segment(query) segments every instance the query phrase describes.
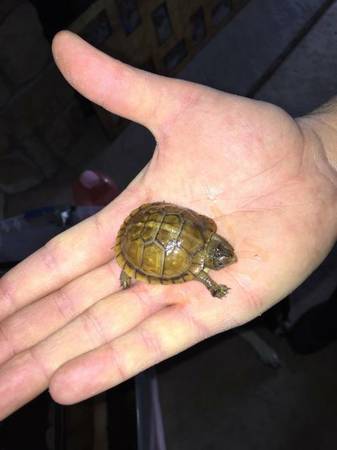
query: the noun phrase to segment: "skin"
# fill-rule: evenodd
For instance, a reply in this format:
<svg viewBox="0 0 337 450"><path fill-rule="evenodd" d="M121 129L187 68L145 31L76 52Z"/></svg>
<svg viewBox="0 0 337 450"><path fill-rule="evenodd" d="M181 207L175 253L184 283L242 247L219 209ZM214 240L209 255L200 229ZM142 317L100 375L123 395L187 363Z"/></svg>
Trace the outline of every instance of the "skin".
<svg viewBox="0 0 337 450"><path fill-rule="evenodd" d="M336 240L337 214L336 131L328 113L319 112L296 122L276 106L219 92L209 88L136 70L102 54L69 33L64 32L55 37L53 48L55 59L65 78L83 95L107 109L149 127L157 142L151 161L120 196L96 215L59 235L0 279L0 419L4 418L48 387L53 398L63 404L75 403L105 390L208 337L249 321L282 299L301 283L323 260ZM119 286L120 269L111 257L111 249L118 229L130 211L145 202L158 201L158 190L162 199L191 208L214 219L220 235L225 236L235 249L239 262L213 274L216 282L231 286L231 292L222 300L213 299L200 282L193 281L179 285L151 285L139 283L124 291Z"/></svg>

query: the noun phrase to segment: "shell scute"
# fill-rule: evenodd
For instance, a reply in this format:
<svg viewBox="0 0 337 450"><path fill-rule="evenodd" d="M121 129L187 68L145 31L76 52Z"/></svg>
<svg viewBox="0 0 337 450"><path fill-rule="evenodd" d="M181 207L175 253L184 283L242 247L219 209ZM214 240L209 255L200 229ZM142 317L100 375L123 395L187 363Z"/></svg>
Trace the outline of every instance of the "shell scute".
<svg viewBox="0 0 337 450"><path fill-rule="evenodd" d="M167 214L163 219L156 237L157 241L166 248L167 245L171 242L175 242L180 234L183 223L183 219L180 216L171 214Z"/></svg>
<svg viewBox="0 0 337 450"><path fill-rule="evenodd" d="M203 268L203 257L197 260L195 259L196 255L201 255L208 235L213 226L208 220L188 209L165 203L156 203L143 206L131 214L125 221L118 235L118 243L122 253L116 258L121 267L124 261L126 264L126 272L131 273L128 266L135 270L135 279L145 279L149 282L172 283L185 281L193 278L193 275Z"/></svg>
<svg viewBox="0 0 337 450"><path fill-rule="evenodd" d="M162 226L158 232L156 239L162 246L166 248L166 247L169 243L170 242L175 240L176 238L171 231L163 226Z"/></svg>
<svg viewBox="0 0 337 450"><path fill-rule="evenodd" d="M152 242L155 238L157 234L159 229L159 223L147 222L144 226L141 236L144 242Z"/></svg>
<svg viewBox="0 0 337 450"><path fill-rule="evenodd" d="M193 255L199 251L204 245L204 239L199 228L190 223L185 223L182 229L180 236L181 243L184 249L188 252Z"/></svg>
<svg viewBox="0 0 337 450"><path fill-rule="evenodd" d="M185 250L181 248L175 247L174 250L165 255L165 259L163 273L164 278L173 278L181 275L185 273L189 269L191 262L191 260L188 254Z"/></svg>
<svg viewBox="0 0 337 450"><path fill-rule="evenodd" d="M135 268L140 267L142 264L144 248L144 244L141 238L137 240L125 240L122 251L124 255L127 255L127 261L131 263Z"/></svg>
<svg viewBox="0 0 337 450"><path fill-rule="evenodd" d="M181 224L182 220L181 216L177 214L166 214L163 220L163 223L170 225L174 228L176 227L179 228Z"/></svg>
<svg viewBox="0 0 337 450"><path fill-rule="evenodd" d="M162 273L162 269L165 255L162 248L155 243L151 243L153 244L146 245L144 248L143 258L141 266L139 266L144 273L149 275L154 276L160 277Z"/></svg>
<svg viewBox="0 0 337 450"><path fill-rule="evenodd" d="M140 238L141 238L144 227L144 223L140 222L133 224L129 227L128 232L128 233L130 240L136 240Z"/></svg>

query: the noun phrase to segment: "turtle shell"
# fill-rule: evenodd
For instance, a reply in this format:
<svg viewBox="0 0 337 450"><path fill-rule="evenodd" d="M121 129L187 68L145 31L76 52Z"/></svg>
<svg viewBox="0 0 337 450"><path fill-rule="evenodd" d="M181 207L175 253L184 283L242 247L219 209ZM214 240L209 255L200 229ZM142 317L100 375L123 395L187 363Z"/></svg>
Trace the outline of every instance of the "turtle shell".
<svg viewBox="0 0 337 450"><path fill-rule="evenodd" d="M153 283L178 283L190 280L202 269L207 270L204 266L205 247L210 238L216 231L216 224L212 219L198 214L192 210L168 203L158 202L143 205L131 213L124 222L118 233L115 248L115 255L118 263L127 275L138 280L143 280Z"/></svg>

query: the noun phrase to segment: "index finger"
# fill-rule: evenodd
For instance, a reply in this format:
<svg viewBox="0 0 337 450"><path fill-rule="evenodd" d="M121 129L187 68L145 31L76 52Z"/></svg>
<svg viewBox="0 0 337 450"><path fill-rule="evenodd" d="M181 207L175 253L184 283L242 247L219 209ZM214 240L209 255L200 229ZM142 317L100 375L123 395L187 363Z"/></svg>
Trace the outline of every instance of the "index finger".
<svg viewBox="0 0 337 450"><path fill-rule="evenodd" d="M105 263L113 258L113 245L115 237L122 222L130 211L146 201L145 196L141 188L133 184L109 205L96 214L53 238L48 243L17 265L0 279L0 321L24 306L35 301L61 287L73 279Z"/></svg>

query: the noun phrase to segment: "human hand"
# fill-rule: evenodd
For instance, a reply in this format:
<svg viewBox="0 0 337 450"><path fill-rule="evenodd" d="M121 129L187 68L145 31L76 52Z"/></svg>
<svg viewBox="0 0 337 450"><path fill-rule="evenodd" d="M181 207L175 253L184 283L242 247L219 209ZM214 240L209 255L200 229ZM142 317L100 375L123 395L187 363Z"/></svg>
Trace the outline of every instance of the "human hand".
<svg viewBox="0 0 337 450"><path fill-rule="evenodd" d="M326 159L321 143L312 127L304 120L294 121L283 111L272 105L222 93L209 88L136 70L97 51L73 35L63 32L54 40L54 53L57 63L67 80L86 97L111 111L147 126L155 137L157 144L151 161L120 196L97 214L56 237L5 275L0 281L0 418L5 417L48 387L54 399L65 404L77 402L105 390L210 336L249 321L283 298L304 280L324 258L336 239L336 209L337 175ZM163 200L191 208L214 219L220 233L234 246L239 262L212 275L216 281L231 287L229 295L221 300L213 298L201 283L194 281L178 285L149 285L138 282L126 291L119 290L119 268L112 256L112 246L119 227L130 211L143 203Z"/></svg>

